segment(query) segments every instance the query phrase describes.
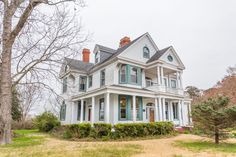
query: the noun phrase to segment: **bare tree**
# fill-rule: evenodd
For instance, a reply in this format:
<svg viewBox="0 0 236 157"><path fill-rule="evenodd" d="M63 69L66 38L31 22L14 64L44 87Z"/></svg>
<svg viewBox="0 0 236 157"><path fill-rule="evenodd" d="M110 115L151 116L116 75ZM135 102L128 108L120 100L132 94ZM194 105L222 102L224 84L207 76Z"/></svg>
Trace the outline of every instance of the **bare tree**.
<svg viewBox="0 0 236 157"><path fill-rule="evenodd" d="M81 28L77 14L79 13L79 8L84 5L82 0L4 0L0 0L0 9L1 37L0 41L1 45L1 58L2 66L1 70L0 99L0 127L1 143L6 144L11 143L11 98L12 96L11 91L12 87L21 84L33 84L47 89L53 91L53 89L48 80L56 79L58 68L64 56L76 56L81 48L82 45L88 38ZM74 9L71 10L71 3L64 3L66 2L73 2Z"/></svg>

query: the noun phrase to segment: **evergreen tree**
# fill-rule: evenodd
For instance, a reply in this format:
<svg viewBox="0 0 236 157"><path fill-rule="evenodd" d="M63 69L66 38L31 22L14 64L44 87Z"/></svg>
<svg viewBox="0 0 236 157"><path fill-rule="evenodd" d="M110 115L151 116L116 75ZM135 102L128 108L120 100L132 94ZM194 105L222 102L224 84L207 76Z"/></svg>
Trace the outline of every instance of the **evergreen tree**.
<svg viewBox="0 0 236 157"><path fill-rule="evenodd" d="M229 128L234 127L236 124L236 106L230 105L230 103L229 98L221 96L217 96L219 97L210 98L206 101L200 102L194 106L192 114L196 125L200 128L204 130L208 135L213 136L215 140L215 144L219 144L219 140L224 137L226 137L226 129Z"/></svg>

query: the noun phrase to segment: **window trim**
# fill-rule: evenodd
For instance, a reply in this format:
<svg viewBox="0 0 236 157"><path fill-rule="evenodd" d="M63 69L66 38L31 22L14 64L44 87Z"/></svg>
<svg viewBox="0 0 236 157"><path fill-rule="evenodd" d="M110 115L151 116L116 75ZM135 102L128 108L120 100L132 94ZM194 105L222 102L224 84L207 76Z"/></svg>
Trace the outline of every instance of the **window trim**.
<svg viewBox="0 0 236 157"><path fill-rule="evenodd" d="M65 121L66 119L66 106L65 101L63 101L61 106L60 113L60 121Z"/></svg>
<svg viewBox="0 0 236 157"><path fill-rule="evenodd" d="M99 101L99 121L104 121L105 119L105 99L104 98L100 98ZM104 104L103 109L104 110L101 110L101 104L103 101L103 106ZM101 111L104 111L103 112L103 120L101 117Z"/></svg>
<svg viewBox="0 0 236 157"><path fill-rule="evenodd" d="M93 75L90 75L88 78L88 88L92 87L93 83Z"/></svg>
<svg viewBox="0 0 236 157"><path fill-rule="evenodd" d="M84 92L86 91L87 81L87 77L85 76L80 76L79 79L79 91ZM81 83L80 85L81 81L82 78L86 79L85 80L84 89L81 89L80 87Z"/></svg>
<svg viewBox="0 0 236 157"><path fill-rule="evenodd" d="M99 53L100 52L96 52L95 55L95 64L99 63L100 58Z"/></svg>
<svg viewBox="0 0 236 157"><path fill-rule="evenodd" d="M64 78L63 79L63 83L62 92L65 93L67 92L67 77L66 77Z"/></svg>
<svg viewBox="0 0 236 157"><path fill-rule="evenodd" d="M175 79L171 79L170 83L170 87L174 89L177 89L177 80ZM172 81L175 81L175 87L172 86Z"/></svg>
<svg viewBox="0 0 236 157"><path fill-rule="evenodd" d="M106 76L105 69L104 69L100 71L100 87L101 87L105 86L106 78ZM102 74L104 71L104 84L101 82L103 82L102 79Z"/></svg>
<svg viewBox="0 0 236 157"><path fill-rule="evenodd" d="M173 118L175 120L179 120L179 116L178 113L179 115L178 110L179 106L177 102L172 102Z"/></svg>
<svg viewBox="0 0 236 157"><path fill-rule="evenodd" d="M121 82L121 75L120 73L121 69L121 65L119 68L119 84L128 84L141 86L142 84L142 71L140 67L135 66L127 64L124 64L122 65L126 65L126 80L125 82ZM131 81L131 69L133 68L137 68L137 83Z"/></svg>
<svg viewBox="0 0 236 157"><path fill-rule="evenodd" d="M127 64L122 64L119 68L119 83L122 84L127 84L128 80L128 68ZM125 81L122 81L121 76L121 69L123 65L125 68Z"/></svg>

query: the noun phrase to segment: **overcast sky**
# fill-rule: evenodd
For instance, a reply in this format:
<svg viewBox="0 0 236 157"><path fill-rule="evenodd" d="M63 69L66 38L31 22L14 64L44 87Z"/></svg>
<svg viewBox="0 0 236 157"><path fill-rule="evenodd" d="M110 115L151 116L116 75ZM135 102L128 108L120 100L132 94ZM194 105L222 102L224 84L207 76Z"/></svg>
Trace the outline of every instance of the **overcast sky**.
<svg viewBox="0 0 236 157"><path fill-rule="evenodd" d="M172 45L182 60L186 67L183 78L185 86L192 85L205 89L212 86L226 74L226 70L228 66L236 65L236 0L148 0L86 0L87 7L82 10L81 15L84 28L94 35L92 37L93 40L88 46L92 51L96 43L104 45L113 48L118 48L119 40L124 36L129 36L131 40L148 31L160 49Z"/></svg>

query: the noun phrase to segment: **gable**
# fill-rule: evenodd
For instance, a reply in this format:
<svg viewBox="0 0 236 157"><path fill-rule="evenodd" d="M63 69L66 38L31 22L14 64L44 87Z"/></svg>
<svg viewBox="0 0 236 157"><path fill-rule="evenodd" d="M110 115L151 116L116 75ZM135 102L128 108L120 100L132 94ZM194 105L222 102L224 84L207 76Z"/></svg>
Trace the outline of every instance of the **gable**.
<svg viewBox="0 0 236 157"><path fill-rule="evenodd" d="M119 55L119 56L124 57L131 60L134 60L145 63L148 61L150 57L154 55L158 49L154 42L153 41L148 33L147 33L144 35L137 41L131 45L120 54ZM149 58L145 58L143 54L143 48L146 47L149 49Z"/></svg>
<svg viewBox="0 0 236 157"><path fill-rule="evenodd" d="M185 68L182 62L172 46L171 46L160 58L159 60L171 65L172 65L183 68L183 69Z"/></svg>

